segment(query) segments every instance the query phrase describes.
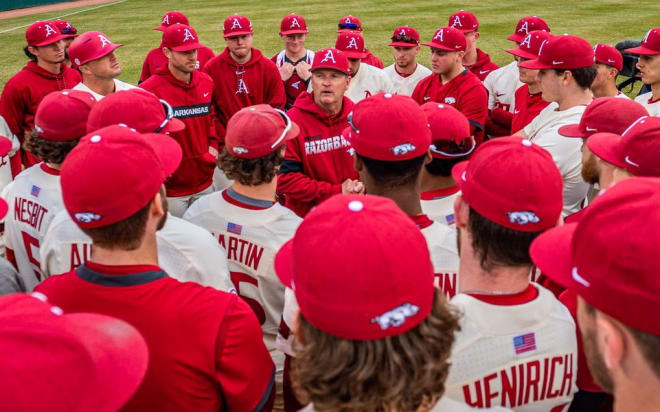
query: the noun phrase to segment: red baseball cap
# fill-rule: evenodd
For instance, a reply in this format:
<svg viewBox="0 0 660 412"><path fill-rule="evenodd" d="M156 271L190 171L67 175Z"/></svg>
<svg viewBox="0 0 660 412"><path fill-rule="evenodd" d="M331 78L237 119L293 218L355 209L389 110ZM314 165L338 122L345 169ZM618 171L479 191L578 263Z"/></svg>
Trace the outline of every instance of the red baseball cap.
<svg viewBox="0 0 660 412"><path fill-rule="evenodd" d="M253 34L252 25L250 21L247 17L240 15L233 15L226 18L223 25L223 37L225 38L238 36L242 35Z"/></svg>
<svg viewBox="0 0 660 412"><path fill-rule="evenodd" d="M532 31L522 39L517 48L505 50L506 52L519 57L530 60L538 58L540 47L546 42L554 36L550 33L545 31Z"/></svg>
<svg viewBox="0 0 660 412"><path fill-rule="evenodd" d="M27 27L25 35L28 46L39 47L48 45L71 36L62 34L58 27L54 22L48 21L38 21Z"/></svg>
<svg viewBox="0 0 660 412"><path fill-rule="evenodd" d="M602 97L595 99L588 105L583 114L579 124L572 124L563 126L558 129L558 133L563 136L568 137L586 138L595 133L600 132L605 132L617 134L621 134L634 122L642 116L648 116L647 110L640 104L632 100L613 97Z"/></svg>
<svg viewBox="0 0 660 412"><path fill-rule="evenodd" d="M226 130L225 142L227 150L233 157L252 159L265 156L273 152L287 141L298 136L300 130L297 124L291 121L287 114L283 111L266 104L261 104L243 108L237 112L229 119Z"/></svg>
<svg viewBox="0 0 660 412"><path fill-rule="evenodd" d="M579 223L566 224L550 230L536 238L530 248L530 254L535 264L550 278L562 286L574 289L588 304L633 328L660 336L660 319L657 315L657 310L660 305L660 283L657 278L660 265L660 256L657 252L657 246L660 242L660 233L657 229L660 225L660 178L632 178L616 183L595 199L585 211Z"/></svg>
<svg viewBox="0 0 660 412"><path fill-rule="evenodd" d="M434 102L428 102L420 106L427 117L428 125L431 131L432 141L430 148L431 153L434 158L440 158L449 159L469 155L476 147L476 143L474 139L470 134L470 127L468 119L459 111L450 105ZM450 150L445 146L449 142L458 145L464 144L469 138L470 142L465 150L454 154L454 150Z"/></svg>
<svg viewBox="0 0 660 412"><path fill-rule="evenodd" d="M339 19L338 24L338 28L337 32L340 33L350 31L362 31L362 24L359 18L349 15L343 17Z"/></svg>
<svg viewBox="0 0 660 412"><path fill-rule="evenodd" d="M422 45L438 49L449 51L466 51L466 42L465 37L462 32L452 27L442 27L435 32L430 42L424 43Z"/></svg>
<svg viewBox="0 0 660 412"><path fill-rule="evenodd" d="M420 39L419 34L417 30L411 27L407 26L402 26L396 28L393 33L391 38L391 42L388 46L395 47L413 47L419 45Z"/></svg>
<svg viewBox="0 0 660 412"><path fill-rule="evenodd" d="M158 134L142 134L126 126L116 125L97 130L83 137L78 144L67 156L62 166L61 175L62 195L67 211L76 224L82 228L94 228L106 226L126 219L148 204L169 176L177 169L182 158L182 150L178 143L170 136ZM126 196L127 187L131 190L130 196Z"/></svg>
<svg viewBox="0 0 660 412"><path fill-rule="evenodd" d="M182 24L175 24L170 26L163 32L162 41L162 46L178 52L182 52L191 50L195 50L203 47L199 42L198 36L195 30L190 26Z"/></svg>
<svg viewBox="0 0 660 412"><path fill-rule="evenodd" d="M308 32L307 25L305 19L300 15L292 13L284 17L281 22L279 35L302 34L307 34Z"/></svg>
<svg viewBox="0 0 660 412"><path fill-rule="evenodd" d="M517 24L513 34L509 35L507 39L518 43L522 41L527 35L533 31L543 31L550 32L550 29L546 22L543 19L536 16L528 16L520 19Z"/></svg>
<svg viewBox="0 0 660 412"><path fill-rule="evenodd" d="M352 146L358 154L365 157L382 161L401 161L423 156L428 152L431 141L431 132L428 126L426 116L419 105L408 96L388 93L379 93L357 103L348 117L349 126L344 130L342 135Z"/></svg>
<svg viewBox="0 0 660 412"><path fill-rule="evenodd" d="M0 350L4 354L0 360L0 379L3 383L3 395L0 399L0 409L7 411L37 411L56 410L79 411L118 411L134 395L146 373L149 355L147 344L139 332L131 325L121 320L100 314L84 313L63 313L61 308L48 304L44 295L40 293L7 295L0 298Z"/></svg>
<svg viewBox="0 0 660 412"><path fill-rule="evenodd" d="M520 63L520 66L529 69L563 69L568 70L589 67L595 64L594 51L590 44L584 39L580 37L566 34L554 36L541 45L539 55L536 59L527 61Z"/></svg>
<svg viewBox="0 0 660 412"><path fill-rule="evenodd" d="M173 108L164 100L160 99L152 93L140 88L130 89L131 90L118 91L107 96L95 105L89 115L87 123L87 132L89 133L107 126L123 124L135 129L141 133L171 133L183 130L186 126L182 121L174 117Z"/></svg>
<svg viewBox="0 0 660 412"><path fill-rule="evenodd" d="M415 327L429 315L434 299L433 270L426 241L414 222L400 210L392 200L380 196L364 195L336 195L322 203L308 214L298 228L293 239L284 244L275 257L275 270L281 281L293 290L303 316L318 329L340 338L356 340L374 340L399 335Z"/></svg>
<svg viewBox="0 0 660 412"><path fill-rule="evenodd" d="M333 69L344 73L348 75L350 74L350 68L347 56L339 50L332 48L322 49L315 53L313 62L310 70L313 71L319 69Z"/></svg>
<svg viewBox="0 0 660 412"><path fill-rule="evenodd" d="M39 137L52 141L68 141L80 138L86 134L86 130L87 120L90 112L96 103L96 99L88 92L75 90L64 90L49 93L40 103L35 114L35 129Z"/></svg>
<svg viewBox="0 0 660 412"><path fill-rule="evenodd" d="M636 176L660 177L660 129L660 118L645 116L636 121L620 136L607 133L600 133L592 135L587 141L588 148L599 157L608 162L627 171Z"/></svg>
<svg viewBox="0 0 660 412"><path fill-rule="evenodd" d="M478 20L474 14L468 11L461 10L451 15L448 21L448 26L453 27L459 30L464 33L468 33L470 32L477 31L479 27L479 23Z"/></svg>
<svg viewBox="0 0 660 412"><path fill-rule="evenodd" d="M562 176L548 151L526 139L519 137L502 137L484 143L478 147L470 160L458 163L452 170L452 176L457 183L466 202L481 215L502 226L521 232L538 232L556 226L563 208L562 194Z"/></svg>
<svg viewBox="0 0 660 412"><path fill-rule="evenodd" d="M603 44L596 44L594 47L594 53L596 62L610 66L616 68L620 71L623 66L623 58L620 52L614 47L609 45Z"/></svg>
<svg viewBox="0 0 660 412"><path fill-rule="evenodd" d="M179 24L188 25L190 24L188 19L182 12L176 11L171 11L164 14L161 20L161 24L153 29L155 30L164 31L170 26L174 24Z"/></svg>
<svg viewBox="0 0 660 412"><path fill-rule="evenodd" d="M655 27L657 28L650 29L644 37L640 46L635 48L625 49L624 51L629 53L643 55L656 55L660 54L660 27Z"/></svg>
<svg viewBox="0 0 660 412"><path fill-rule="evenodd" d="M68 51L69 57L73 67L75 68L94 60L101 58L109 54L122 45L113 43L104 33L96 31L90 31L84 33L75 39L70 45Z"/></svg>
<svg viewBox="0 0 660 412"><path fill-rule="evenodd" d="M77 34L77 29L69 22L65 20L58 19L53 21L65 38L75 37Z"/></svg>
<svg viewBox="0 0 660 412"><path fill-rule="evenodd" d="M362 34L359 32L345 32L339 34L336 41L335 48L341 51L345 54L347 58L352 58L361 59L367 56L364 46L364 40Z"/></svg>

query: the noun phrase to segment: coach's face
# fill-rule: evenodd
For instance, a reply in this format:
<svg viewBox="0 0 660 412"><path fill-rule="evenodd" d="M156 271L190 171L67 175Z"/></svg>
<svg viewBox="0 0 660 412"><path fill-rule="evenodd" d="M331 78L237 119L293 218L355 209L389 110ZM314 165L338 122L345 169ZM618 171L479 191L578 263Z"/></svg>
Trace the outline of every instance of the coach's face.
<svg viewBox="0 0 660 412"><path fill-rule="evenodd" d="M600 351L598 343L597 316L599 316L595 310L586 307L586 304L582 298L578 296L578 302L577 315L579 327L582 335L584 352L589 366L589 369L596 383L607 393L613 393L614 385L607 366Z"/></svg>
<svg viewBox="0 0 660 412"><path fill-rule="evenodd" d="M637 67L640 71L641 76L642 80L645 84L655 84L660 83L660 55L640 55Z"/></svg>
<svg viewBox="0 0 660 412"><path fill-rule="evenodd" d="M464 54L462 51L458 52L444 50L435 48L431 48L431 58L430 56L431 69L434 74L444 74L452 72L456 65L460 63Z"/></svg>
<svg viewBox="0 0 660 412"><path fill-rule="evenodd" d="M225 38L226 44L231 54L240 59L248 56L251 51L253 39L253 34L246 34L244 35L234 36Z"/></svg>
<svg viewBox="0 0 660 412"><path fill-rule="evenodd" d="M331 69L316 69L312 74L312 87L314 100L320 107L330 106L341 102L349 84L349 76L337 70Z"/></svg>

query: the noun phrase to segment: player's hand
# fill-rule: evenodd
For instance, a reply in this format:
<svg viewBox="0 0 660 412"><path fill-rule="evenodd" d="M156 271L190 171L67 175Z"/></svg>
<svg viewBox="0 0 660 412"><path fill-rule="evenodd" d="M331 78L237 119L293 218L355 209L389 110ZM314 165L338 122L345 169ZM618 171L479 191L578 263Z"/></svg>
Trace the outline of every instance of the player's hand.
<svg viewBox="0 0 660 412"><path fill-rule="evenodd" d="M311 65L304 61L300 61L295 67L295 69L299 77L305 81L305 82L308 81L312 74L311 73L310 68L311 70Z"/></svg>
<svg viewBox="0 0 660 412"><path fill-rule="evenodd" d="M355 181L351 179L346 179L342 184L342 194L352 194L354 189L355 183L354 184Z"/></svg>
<svg viewBox="0 0 660 412"><path fill-rule="evenodd" d="M354 180L354 187L353 189L355 194L363 194L367 191L366 190L363 183L360 181L356 180L355 182Z"/></svg>
<svg viewBox="0 0 660 412"><path fill-rule="evenodd" d="M287 62L286 62L279 67L279 70L282 81L286 81L291 77L293 73L295 68L291 63Z"/></svg>

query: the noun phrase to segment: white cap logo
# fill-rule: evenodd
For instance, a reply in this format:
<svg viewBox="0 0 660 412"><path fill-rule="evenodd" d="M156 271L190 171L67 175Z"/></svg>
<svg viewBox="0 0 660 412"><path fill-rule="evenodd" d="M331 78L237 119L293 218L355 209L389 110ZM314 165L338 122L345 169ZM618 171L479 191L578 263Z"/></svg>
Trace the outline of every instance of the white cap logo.
<svg viewBox="0 0 660 412"><path fill-rule="evenodd" d="M240 146L237 146L232 149L235 153L240 154L244 154L248 153L248 149L245 148Z"/></svg>
<svg viewBox="0 0 660 412"><path fill-rule="evenodd" d="M231 30L235 30L233 29L238 28L242 29L242 27L238 19L234 17L232 25L230 29Z"/></svg>
<svg viewBox="0 0 660 412"><path fill-rule="evenodd" d="M525 225L531 223L538 223L542 220L532 211L515 211L513 212L507 212L508 218L509 216L510 223L515 223L521 225Z"/></svg>
<svg viewBox="0 0 660 412"><path fill-rule="evenodd" d="M525 47L529 49L531 49L531 42L532 34L527 34L527 35L524 39L520 44L520 48Z"/></svg>
<svg viewBox="0 0 660 412"><path fill-rule="evenodd" d="M169 15L167 14L163 17L162 24L167 25L169 25L170 24L169 19Z"/></svg>
<svg viewBox="0 0 660 412"><path fill-rule="evenodd" d="M401 30L399 35L402 36L407 36L406 31L403 29Z"/></svg>
<svg viewBox="0 0 660 412"><path fill-rule="evenodd" d="M529 33L528 23L526 20L521 26L519 30L518 31L520 32Z"/></svg>
<svg viewBox="0 0 660 412"><path fill-rule="evenodd" d="M462 23L459 16L457 14L455 17L454 15L454 20L452 24L452 27L463 27Z"/></svg>
<svg viewBox="0 0 660 412"><path fill-rule="evenodd" d="M333 64L337 64L336 63L332 50L327 50L325 55L321 61L320 62L320 63L324 63L328 61L332 61Z"/></svg>
<svg viewBox="0 0 660 412"><path fill-rule="evenodd" d="M349 43L346 48L349 49L353 49L358 50L358 46L355 38L351 37Z"/></svg>
<svg viewBox="0 0 660 412"><path fill-rule="evenodd" d="M193 34L192 34L190 30L186 28L185 30L184 28L184 37L183 42L185 42L189 40L193 40L194 42L195 38Z"/></svg>
<svg viewBox="0 0 660 412"><path fill-rule="evenodd" d="M92 212L82 212L78 213L75 213L74 216L77 221L85 223L90 223L93 221L100 220L101 216Z"/></svg>
<svg viewBox="0 0 660 412"><path fill-rule="evenodd" d="M46 24L44 25L45 31L45 36L48 37L52 34L57 34L57 31L50 26L51 25Z"/></svg>
<svg viewBox="0 0 660 412"><path fill-rule="evenodd" d="M543 40L543 41L540 46L539 48L538 55L541 56L544 45L548 42L547 40Z"/></svg>
<svg viewBox="0 0 660 412"><path fill-rule="evenodd" d="M101 40L102 46L100 47L105 48L108 44L112 45L113 43L106 37L100 34L98 35L100 42Z"/></svg>
<svg viewBox="0 0 660 412"><path fill-rule="evenodd" d="M291 20L290 29L291 27L291 29L295 27L301 28L300 24L299 23L295 17Z"/></svg>
<svg viewBox="0 0 660 412"><path fill-rule="evenodd" d="M383 314L372 319L370 323L376 323L380 326L381 330L385 330L391 327L397 327L403 325L409 317L416 315L419 311L419 307L409 303L405 303Z"/></svg>
<svg viewBox="0 0 660 412"><path fill-rule="evenodd" d="M345 24L352 24L352 23L349 17L348 16L345 20Z"/></svg>
<svg viewBox="0 0 660 412"><path fill-rule="evenodd" d="M653 30L654 29L650 29L646 34L643 39L642 42L643 43L647 43L649 36Z"/></svg>
<svg viewBox="0 0 660 412"><path fill-rule="evenodd" d="M412 152L416 150L416 146L413 145L409 143L405 143L391 148L392 151L395 156L404 155L410 152Z"/></svg>
<svg viewBox="0 0 660 412"><path fill-rule="evenodd" d="M443 35L445 30L441 29L439 30L438 30L432 40L436 40L438 39L441 41L439 42L444 42Z"/></svg>

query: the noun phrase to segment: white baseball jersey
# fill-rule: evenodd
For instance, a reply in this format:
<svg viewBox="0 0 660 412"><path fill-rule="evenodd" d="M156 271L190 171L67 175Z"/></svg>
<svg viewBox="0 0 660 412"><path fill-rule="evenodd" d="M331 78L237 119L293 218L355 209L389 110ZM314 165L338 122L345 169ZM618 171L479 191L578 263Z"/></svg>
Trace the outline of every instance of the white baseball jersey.
<svg viewBox="0 0 660 412"><path fill-rule="evenodd" d="M351 77L350 83L345 95L355 103L378 93L384 92L395 93L394 87L388 75L382 70L374 66L361 63L357 74Z"/></svg>
<svg viewBox="0 0 660 412"><path fill-rule="evenodd" d="M251 306L260 322L264 333L264 341L273 356L275 351L275 341L284 306L284 287L274 272L274 256L284 243L292 238L302 219L280 204L246 197L229 188L228 189L202 197L189 208L184 215L185 219L208 230L217 239L227 252L231 277L238 294ZM275 359L278 371L283 368L283 358L279 359Z"/></svg>
<svg viewBox="0 0 660 412"><path fill-rule="evenodd" d="M382 70L387 74L393 85L394 91L397 94L411 96L419 81L432 74L431 70L419 63L417 63L417 67L413 73L406 77L401 76L396 70L395 64L386 67Z"/></svg>
<svg viewBox="0 0 660 412"><path fill-rule="evenodd" d="M229 272L224 251L207 231L168 213L164 227L157 232L157 242L159 266L170 276L181 281L190 281L228 292L235 291L229 277ZM92 249L92 241L75 223L69 216L66 210L62 210L53 219L43 242L41 250L41 267L45 277L65 273L79 266L90 258Z"/></svg>
<svg viewBox="0 0 660 412"><path fill-rule="evenodd" d="M447 299L450 299L458 293L458 289L459 281L458 276L459 259L456 239L457 237L456 230L447 226L431 220L426 215L414 216L413 219L420 229L426 240L429 250L434 270L434 282L435 286L443 290Z"/></svg>
<svg viewBox="0 0 660 412"><path fill-rule="evenodd" d="M652 100L652 92L649 92L638 96L633 100L643 105L647 110L651 116L660 116L660 99Z"/></svg>
<svg viewBox="0 0 660 412"><path fill-rule="evenodd" d="M423 213L427 215L432 220L455 229L454 202L456 198L460 193L457 186L449 188L429 191L421 193L421 204Z"/></svg>
<svg viewBox="0 0 660 412"><path fill-rule="evenodd" d="M58 212L64 209L61 191L59 171L52 169L41 162L24 170L16 176L15 180L5 187L2 196L9 205L9 210L5 219L5 246L13 252L19 273L28 291L32 291L35 286L43 280L40 261L40 248L49 225L51 221Z"/></svg>
<svg viewBox="0 0 660 412"><path fill-rule="evenodd" d="M11 131L4 118L0 115L0 136L9 139L12 143L12 147L9 153L5 156L0 157L0 191L5 187L13 180L11 170L10 162L9 158L17 152L20 148L20 143L16 137Z"/></svg>
<svg viewBox="0 0 660 412"><path fill-rule="evenodd" d="M626 99L631 100L627 95L619 91L617 95L615 96L614 97Z"/></svg>
<svg viewBox="0 0 660 412"><path fill-rule="evenodd" d="M515 302L513 297L502 295L487 295L490 302L462 293L454 297L450 302L462 313L461 330L457 332L450 360L452 366L446 384L446 396L475 407L505 406L521 412L560 411L563 404L567 407L576 391L577 363L577 344L575 323L567 308L557 300L549 290L532 283L526 291L518 295L520 302Z"/></svg>
<svg viewBox="0 0 660 412"><path fill-rule="evenodd" d="M78 90L87 92L93 95L93 96L98 102L106 96L97 93L93 91L83 83L81 82L74 86L72 90ZM136 88L136 86L126 83L117 79L113 79L115 84L115 92L119 91L128 90Z"/></svg>
<svg viewBox="0 0 660 412"><path fill-rule="evenodd" d="M519 73L516 60L507 65L490 72L484 80L484 85L488 91L488 109L500 108L513 113L515 106L515 91L524 84L519 79Z"/></svg>
<svg viewBox="0 0 660 412"><path fill-rule="evenodd" d="M564 137L557 132L561 126L571 124L578 124L585 109L586 105L580 105L561 111L556 110L558 105L553 102L540 112L523 130L527 138L545 149L551 154L555 163L561 172L564 186L563 191L563 200L564 204L562 214L565 217L580 210L588 190L588 184L584 182L581 175L582 161L581 151L582 139Z"/></svg>

